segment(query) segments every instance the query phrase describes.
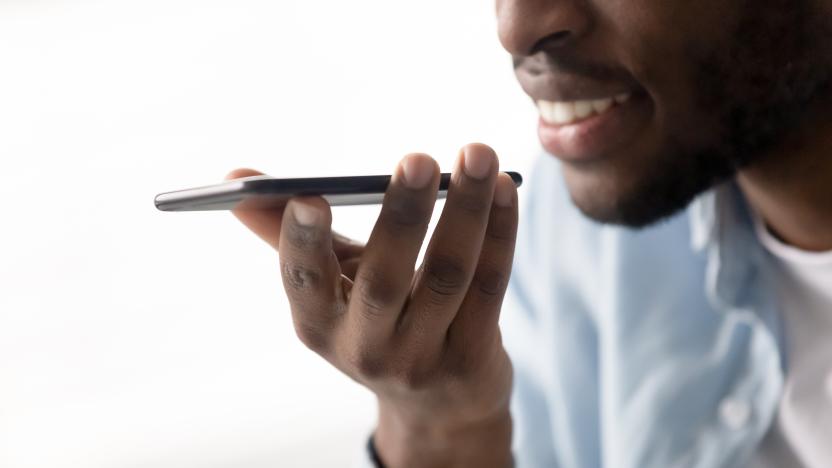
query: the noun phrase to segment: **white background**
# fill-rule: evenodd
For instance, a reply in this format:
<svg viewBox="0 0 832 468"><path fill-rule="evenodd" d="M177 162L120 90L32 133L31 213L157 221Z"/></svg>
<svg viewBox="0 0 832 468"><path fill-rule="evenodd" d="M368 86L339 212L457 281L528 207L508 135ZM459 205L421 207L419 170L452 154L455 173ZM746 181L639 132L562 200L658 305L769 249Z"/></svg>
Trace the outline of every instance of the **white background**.
<svg viewBox="0 0 832 468"><path fill-rule="evenodd" d="M217 182L233 167L253 167L278 176L349 175L390 172L403 154L428 151L448 171L461 145L479 140L497 148L504 169L524 171L539 147L535 135L536 111L514 81L509 58L497 41L492 0L357 1L331 0L112 0L108 1L0 0L0 468L345 466L362 445L375 419L374 397L301 346L294 335L280 282L276 253L225 213L159 213L151 201L157 192ZM336 230L365 239L378 208L344 208L334 211Z"/></svg>

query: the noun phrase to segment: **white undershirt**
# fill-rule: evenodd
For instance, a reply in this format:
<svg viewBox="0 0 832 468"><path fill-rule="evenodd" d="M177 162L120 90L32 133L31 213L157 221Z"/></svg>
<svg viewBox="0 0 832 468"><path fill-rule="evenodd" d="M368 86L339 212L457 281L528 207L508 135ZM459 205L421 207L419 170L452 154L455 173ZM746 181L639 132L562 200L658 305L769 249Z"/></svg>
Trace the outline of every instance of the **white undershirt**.
<svg viewBox="0 0 832 468"><path fill-rule="evenodd" d="M832 252L814 253L799 250L776 239L758 219L756 223L756 231L763 245L777 260L777 290L782 308L785 331L788 366L784 390L773 427L764 440L749 468L832 468Z"/></svg>

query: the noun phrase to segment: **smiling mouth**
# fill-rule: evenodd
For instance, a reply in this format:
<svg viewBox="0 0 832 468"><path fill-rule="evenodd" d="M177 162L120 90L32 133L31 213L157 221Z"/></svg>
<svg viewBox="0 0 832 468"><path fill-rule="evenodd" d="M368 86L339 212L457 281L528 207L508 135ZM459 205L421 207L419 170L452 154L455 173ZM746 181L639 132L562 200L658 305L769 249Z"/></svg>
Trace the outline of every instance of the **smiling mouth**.
<svg viewBox="0 0 832 468"><path fill-rule="evenodd" d="M596 116L605 114L615 107L625 103L632 97L632 93L621 93L614 96L599 99L556 102L541 100L537 101L537 106L542 120L548 124L553 125L566 125L578 123Z"/></svg>
<svg viewBox="0 0 832 468"><path fill-rule="evenodd" d="M644 128L650 124L654 110L652 101L647 94L634 91L596 99L588 99L569 101L555 101L537 100L540 115L538 133L543 147L552 155L566 162L574 163L605 160L622 153L622 148L637 138Z"/></svg>

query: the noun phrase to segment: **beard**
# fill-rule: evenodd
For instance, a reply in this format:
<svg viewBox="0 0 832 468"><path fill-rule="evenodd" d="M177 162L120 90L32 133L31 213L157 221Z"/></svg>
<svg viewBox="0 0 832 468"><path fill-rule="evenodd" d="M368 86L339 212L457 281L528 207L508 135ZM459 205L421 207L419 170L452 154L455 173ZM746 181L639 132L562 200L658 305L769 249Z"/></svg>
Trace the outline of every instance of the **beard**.
<svg viewBox="0 0 832 468"><path fill-rule="evenodd" d="M718 184L734 177L738 171L768 157L792 134L818 116L809 112L812 103L829 95L832 73L832 20L814 11L808 0L743 0L742 19L727 41L715 45L707 51L687 51L688 62L693 65L691 78L697 89L694 101L701 114L716 124L716 130L706 143L693 147L671 137L661 154L628 193L617 198L606 214L584 212L597 220L638 228L657 222L682 210L699 194Z"/></svg>

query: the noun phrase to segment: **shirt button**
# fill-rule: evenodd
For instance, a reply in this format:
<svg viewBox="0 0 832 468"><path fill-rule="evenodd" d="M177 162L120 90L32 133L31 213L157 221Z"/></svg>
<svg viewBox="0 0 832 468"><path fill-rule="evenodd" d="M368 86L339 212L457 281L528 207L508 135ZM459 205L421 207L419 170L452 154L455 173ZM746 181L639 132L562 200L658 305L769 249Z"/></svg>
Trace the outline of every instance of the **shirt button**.
<svg viewBox="0 0 832 468"><path fill-rule="evenodd" d="M738 430L743 428L748 422L751 416L751 407L748 402L740 399L730 398L726 398L720 403L719 410L719 415L721 420L724 425L733 430Z"/></svg>

